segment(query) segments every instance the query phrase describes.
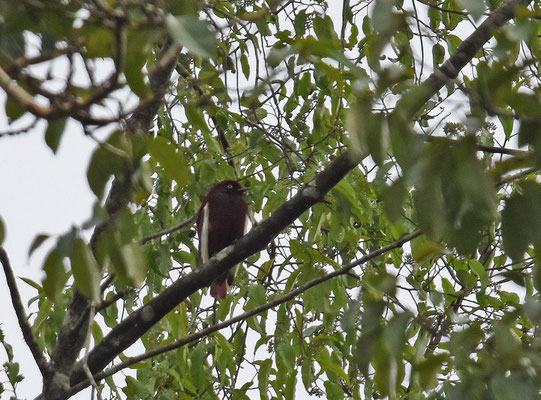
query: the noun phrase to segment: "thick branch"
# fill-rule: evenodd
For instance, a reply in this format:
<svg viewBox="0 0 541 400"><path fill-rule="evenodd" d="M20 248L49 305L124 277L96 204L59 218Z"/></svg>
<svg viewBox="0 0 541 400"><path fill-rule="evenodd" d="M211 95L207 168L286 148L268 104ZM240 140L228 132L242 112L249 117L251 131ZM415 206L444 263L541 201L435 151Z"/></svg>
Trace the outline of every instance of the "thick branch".
<svg viewBox="0 0 541 400"><path fill-rule="evenodd" d="M347 273L352 269L374 258L400 247L406 243L421 235L421 231L416 231L401 237L401 238L362 257L358 260L330 273L314 279L283 295L263 305L254 308L230 319L208 327L168 345L157 348L153 350L137 356L127 358L122 362L115 366L99 373L94 376L94 380L98 381L112 375L121 370L139 362L181 347L185 345L196 341L210 334L261 313L293 299L300 294L305 292L309 289L331 279ZM90 381L86 380L70 388L66 398L77 393L89 385Z"/></svg>
<svg viewBox="0 0 541 400"><path fill-rule="evenodd" d="M398 103L396 109L402 112L401 121L410 121L413 116L419 111L424 104L444 86L452 80L456 78L463 67L472 60L476 53L481 50L486 43L492 38L493 32L515 17L516 8L521 6L526 7L532 0L508 0L503 3L466 39L462 43L451 57L442 64L439 69L435 70L418 88L414 89L416 96L404 96Z"/></svg>
<svg viewBox="0 0 541 400"><path fill-rule="evenodd" d="M286 227L313 205L323 200L327 192L353 169L361 159L361 155L346 151L336 159L311 182L285 203L271 216L234 244L223 250L197 270L180 279L121 322L90 352L87 365L93 374L100 371L124 350L136 341L165 315L195 291L207 286L217 277L231 266L262 249L270 242ZM525 6L530 2L526 0L509 0L504 3L471 35L462 44L453 55L416 90L415 96L405 95L397 106L397 112L394 119L397 123L409 122L422 105L449 81L457 76L459 72L475 55L491 37L493 31L515 16L516 6ZM75 385L86 378L82 366L78 365L71 377L71 384ZM152 118L141 118L143 124L127 125L131 131L138 132L147 130Z"/></svg>
<svg viewBox="0 0 541 400"><path fill-rule="evenodd" d="M88 363L92 373L101 370L119 354L128 347L177 305L194 292L208 285L226 269L262 249L270 242L285 228L309 208L323 199L326 193L352 170L363 157L347 150L319 174L316 179L304 187L290 200L282 205L276 212L233 245L225 249L196 271L179 280L115 327L90 353ZM426 101L450 80L455 78L459 72L475 55L490 38L494 30L513 18L517 6L529 4L528 0L508 0L497 9L473 34L468 37L451 57L418 88L421 94L414 97L406 95L396 107L400 114L395 116L397 122L409 121ZM72 376L72 385L84 379L80 367L78 372Z"/></svg>
<svg viewBox="0 0 541 400"><path fill-rule="evenodd" d="M47 361L44 356L34 336L26 314L22 302L16 283L15 277L12 270L8 256L4 248L0 247L0 262L2 263L13 305L24 338L37 364L44 379L46 379L51 375L51 371Z"/></svg>
<svg viewBox="0 0 541 400"><path fill-rule="evenodd" d="M348 174L360 162L360 157L354 157L350 152L346 151L336 159L325 169L317 175L315 179L300 190L288 201L281 206L274 214L232 245L223 250L195 271L178 280L143 306L117 325L109 334L102 339L90 353L88 359L88 366L93 374L101 370L123 351L136 341L155 324L175 307L196 291L210 285L212 281L232 266L263 249L284 229L293 222L304 212L317 203L323 200L326 194ZM72 385L77 384L85 378L80 364L71 379Z"/></svg>

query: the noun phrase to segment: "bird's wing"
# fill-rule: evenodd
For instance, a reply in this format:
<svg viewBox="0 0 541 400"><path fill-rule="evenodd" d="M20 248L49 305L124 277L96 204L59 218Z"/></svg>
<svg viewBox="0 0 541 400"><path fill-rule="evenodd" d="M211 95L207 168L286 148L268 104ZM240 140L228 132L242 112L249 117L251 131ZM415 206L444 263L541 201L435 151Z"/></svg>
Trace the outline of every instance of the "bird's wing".
<svg viewBox="0 0 541 400"><path fill-rule="evenodd" d="M245 223L244 226L243 235L246 234L248 226L249 220L249 216L247 212L245 219Z"/></svg>
<svg viewBox="0 0 541 400"><path fill-rule="evenodd" d="M202 214L202 219L201 230L199 240L200 238L200 253L201 259L203 263L207 262L209 258L208 244L209 228L209 207L208 203L203 207Z"/></svg>

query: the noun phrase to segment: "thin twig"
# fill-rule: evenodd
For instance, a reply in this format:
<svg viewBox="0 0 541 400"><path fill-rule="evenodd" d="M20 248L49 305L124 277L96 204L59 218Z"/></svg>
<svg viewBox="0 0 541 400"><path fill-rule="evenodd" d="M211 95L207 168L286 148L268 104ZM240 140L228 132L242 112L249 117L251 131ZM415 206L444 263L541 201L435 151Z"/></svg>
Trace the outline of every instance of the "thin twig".
<svg viewBox="0 0 541 400"><path fill-rule="evenodd" d="M502 154L515 156L522 157L526 157L532 154L531 152L523 150L518 149L490 146L478 144L475 144L477 150L482 152L494 154ZM426 136L425 139L428 143L442 138L438 136ZM447 139L452 143L458 142L457 140L453 139Z"/></svg>
<svg viewBox="0 0 541 400"><path fill-rule="evenodd" d="M513 175L511 175L507 177L501 178L496 184L498 187L512 182L523 177L535 172L539 171L539 168L533 167L532 167Z"/></svg>
<svg viewBox="0 0 541 400"><path fill-rule="evenodd" d="M87 363L88 359L88 355L90 351L90 337L92 330L93 325L95 322L94 317L95 319L95 314L96 310L95 305L91 305L90 310L90 314L89 318L91 322L89 325L87 334L88 338L84 356L82 361L84 370L89 380L92 387L96 392L96 397L98 400L102 400L98 385L94 379L90 370Z"/></svg>
<svg viewBox="0 0 541 400"><path fill-rule="evenodd" d="M153 350L137 356L127 358L122 362L107 370L98 373L93 377L96 382L113 375L117 372L134 364L175 349L196 341L217 331L227 327L237 322L245 320L255 315L275 307L292 299L311 288L333 278L347 273L353 268L389 251L400 247L404 244L421 235L422 231L415 231L402 237L388 245L384 246L341 268L330 273L314 279L283 295L263 305L254 308L228 320L222 322L208 327L168 345ZM90 384L88 379L70 388L65 394L66 398L70 397L86 387Z"/></svg>
<svg viewBox="0 0 541 400"><path fill-rule="evenodd" d="M117 293L116 293L110 298L104 300L95 306L95 309L96 313L99 312L108 307L120 299L124 298L127 294L133 291L132 287L127 289L121 291Z"/></svg>
<svg viewBox="0 0 541 400"><path fill-rule="evenodd" d="M423 4L430 7L442 12L455 14L465 16L469 15L468 14L467 12L460 11L448 9L438 6L439 5L432 4L427 1L421 0L416 0Z"/></svg>
<svg viewBox="0 0 541 400"><path fill-rule="evenodd" d="M14 309L16 313L20 327L22 331L24 339L30 350L39 368L42 375L45 379L49 377L52 372L48 363L40 349L39 344L34 336L22 303L21 297L17 287L15 278L7 253L4 248L0 247L0 261L3 266Z"/></svg>
<svg viewBox="0 0 541 400"><path fill-rule="evenodd" d="M142 245L153 239L166 235L181 229L186 226L190 224L194 221L195 217L193 216L172 227L149 235L144 237L140 240L140 244Z"/></svg>

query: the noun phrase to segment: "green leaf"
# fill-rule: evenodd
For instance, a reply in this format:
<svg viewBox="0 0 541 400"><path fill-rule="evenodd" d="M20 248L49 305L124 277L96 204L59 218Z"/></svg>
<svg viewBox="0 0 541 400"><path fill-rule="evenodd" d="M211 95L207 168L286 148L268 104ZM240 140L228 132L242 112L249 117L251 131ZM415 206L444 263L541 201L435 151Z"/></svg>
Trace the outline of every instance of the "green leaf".
<svg viewBox="0 0 541 400"><path fill-rule="evenodd" d="M152 41L155 37L152 31L146 30L130 30L128 33L128 43L126 55L126 61L124 67L124 73L128 84L134 93L141 98L146 97L144 96L150 93L145 82L145 76L143 69L149 55Z"/></svg>
<svg viewBox="0 0 541 400"><path fill-rule="evenodd" d="M468 261L468 265L469 265L473 273L478 277L481 282L483 288L485 288L489 283L489 278L487 273L483 265L478 261L474 259L472 259Z"/></svg>
<svg viewBox="0 0 541 400"><path fill-rule="evenodd" d="M403 350L406 344L406 339L405 332L409 322L410 318L408 314L404 313L400 313L392 317L386 326L384 332L383 339L387 349L392 357L400 358Z"/></svg>
<svg viewBox="0 0 541 400"><path fill-rule="evenodd" d="M259 398L265 400L269 399L268 395L269 385L269 376L271 371L272 365L272 359L265 359L267 360L257 361L254 363L259 365L259 371L258 375L259 383Z"/></svg>
<svg viewBox="0 0 541 400"><path fill-rule="evenodd" d="M10 122L12 122L23 116L26 112L27 111L25 107L24 107L17 101L11 96L8 96L5 106L5 112Z"/></svg>
<svg viewBox="0 0 541 400"><path fill-rule="evenodd" d="M51 150L56 154L63 134L65 129L67 118L59 118L61 119L56 119L48 121L48 126L45 135L45 139L46 143Z"/></svg>
<svg viewBox="0 0 541 400"><path fill-rule="evenodd" d="M303 37L306 31L306 25L308 17L308 16L305 9L301 9L297 14L295 17L294 24L295 32L298 37Z"/></svg>
<svg viewBox="0 0 541 400"><path fill-rule="evenodd" d="M336 33L333 25L333 21L330 16L323 16L325 17L316 16L313 20L313 24L314 30L319 40L325 40L337 41L338 37Z"/></svg>
<svg viewBox="0 0 541 400"><path fill-rule="evenodd" d="M157 137L149 140L147 146L148 151L153 160L159 163L162 167L167 177L171 180L176 181L179 187L183 187L189 182L190 172L187 164L181 152L178 152L176 146L175 146L162 137Z"/></svg>
<svg viewBox="0 0 541 400"><path fill-rule="evenodd" d="M418 220L421 228L431 240L437 241L441 239L447 227L445 215L444 211L445 207L445 201L441 187L441 182L435 174L435 171L428 171L424 178L424 182L417 187L413 197Z"/></svg>
<svg viewBox="0 0 541 400"><path fill-rule="evenodd" d="M418 242L416 240L412 246L412 255L416 263L422 263L427 260L439 257L444 254L444 248L439 244L428 240L425 240Z"/></svg>
<svg viewBox="0 0 541 400"><path fill-rule="evenodd" d="M369 148L369 136L381 136L382 129L380 124L374 122L375 117L372 112L372 106L373 100L371 92L363 92L356 95L351 106L347 113L345 124L350 136L352 147L355 151L364 156L368 152L375 150L374 159L380 161L383 157L374 147ZM375 132L371 132L374 128Z"/></svg>
<svg viewBox="0 0 541 400"><path fill-rule="evenodd" d="M344 392L341 386L334 382L329 381L325 381L324 384L326 391L326 398L330 400L343 400L344 398Z"/></svg>
<svg viewBox="0 0 541 400"><path fill-rule="evenodd" d="M444 47L440 44L439 43L434 45L432 49L433 59L435 66L438 66L443 63L445 55L445 51Z"/></svg>
<svg viewBox="0 0 541 400"><path fill-rule="evenodd" d="M113 252L116 250L118 252L113 263L114 269L122 283L130 286L139 287L144 281L146 277L148 264L147 264L145 255L138 243L133 242L131 243L122 245L112 246Z"/></svg>
<svg viewBox="0 0 541 400"><path fill-rule="evenodd" d="M71 257L71 267L77 288L84 295L93 302L99 301L100 297L100 269L89 248L82 238L77 238L74 244L73 253Z"/></svg>
<svg viewBox="0 0 541 400"><path fill-rule="evenodd" d="M392 11L393 11L394 1L392 0L377 0L373 9L372 20L372 25L376 31L380 33L384 33L390 30L393 26Z"/></svg>
<svg viewBox="0 0 541 400"><path fill-rule="evenodd" d="M434 140L425 146L423 154L418 162L412 177L415 182L414 204L420 227L432 241L444 240L463 254L469 254L474 251L482 237L482 232L496 219L497 215L495 186L489 175L484 171L482 163L477 159L475 144L469 137L457 142L452 142L445 139Z"/></svg>
<svg viewBox="0 0 541 400"><path fill-rule="evenodd" d="M49 237L49 235L45 234L38 234L34 239L31 245L28 253L28 257L30 258L34 251L38 249Z"/></svg>
<svg viewBox="0 0 541 400"><path fill-rule="evenodd" d="M539 399L539 391L537 385L532 381L523 375L518 373L515 373L510 376L497 375L492 378L490 382L491 397L497 400L533 399Z"/></svg>
<svg viewBox="0 0 541 400"><path fill-rule="evenodd" d="M119 132L115 132L105 144L98 147L92 156L87 172L87 178L91 189L100 200L103 197L106 184L113 175L118 176L122 174L129 165L129 157L126 151L125 143L123 144L123 134Z"/></svg>
<svg viewBox="0 0 541 400"><path fill-rule="evenodd" d="M484 13L486 8L484 0L459 0L459 1L467 10L472 16L474 20L478 20Z"/></svg>
<svg viewBox="0 0 541 400"><path fill-rule="evenodd" d="M277 353L277 360L283 364L287 370L293 370L295 367L295 353L293 347L288 343L284 342L278 346Z"/></svg>
<svg viewBox="0 0 541 400"><path fill-rule="evenodd" d="M287 372L286 383L284 392L284 396L285 400L294 400L295 398L296 388L297 378L296 380L297 374L297 369L293 369Z"/></svg>
<svg viewBox="0 0 541 400"><path fill-rule="evenodd" d="M261 285L251 285L248 289L249 296L249 300L245 307L245 310L248 310L264 304L267 302L265 291L265 288Z"/></svg>
<svg viewBox="0 0 541 400"><path fill-rule="evenodd" d="M190 371L192 379L192 383L198 388L203 388L205 380L204 359L204 345L200 343L196 346L194 350L190 353L191 365Z"/></svg>
<svg viewBox="0 0 541 400"><path fill-rule="evenodd" d="M131 398L149 398L150 394L154 392L153 387L153 380L148 380L142 381L134 378L129 375L126 379L126 387L122 390Z"/></svg>
<svg viewBox="0 0 541 400"><path fill-rule="evenodd" d="M455 291L453 286L450 281L446 278L443 278L442 281L442 285L445 294L455 294Z"/></svg>
<svg viewBox="0 0 541 400"><path fill-rule="evenodd" d="M341 366L335 363L328 359L321 353L314 358L319 364L324 371L329 371L337 375L349 384L349 376L345 372Z"/></svg>
<svg viewBox="0 0 541 400"><path fill-rule="evenodd" d="M501 290L498 294L499 294L500 298L504 304L507 304L513 306L518 307L520 303L520 299L518 295L518 294Z"/></svg>
<svg viewBox="0 0 541 400"><path fill-rule="evenodd" d="M406 195L407 189L403 178L399 178L394 182L385 190L383 194L384 210L389 219L393 222L398 220L402 216L403 210L404 199Z"/></svg>
<svg viewBox="0 0 541 400"><path fill-rule="evenodd" d="M518 193L514 193L510 198L506 200L504 209L502 213L502 227L503 247L506 253L515 261L521 260L529 245L533 243L541 243L541 210L539 207L541 200L541 185L533 182L526 182L522 184L523 188L522 194Z"/></svg>
<svg viewBox="0 0 541 400"><path fill-rule="evenodd" d="M28 278L20 277L21 280L30 286L39 291L40 291L44 288L36 282Z"/></svg>
<svg viewBox="0 0 541 400"><path fill-rule="evenodd" d="M176 17L170 14L166 16L166 28L173 39L190 50L194 54L198 56L211 58L216 56L217 52L217 40L215 34L209 29L209 25L194 16L180 16Z"/></svg>
<svg viewBox="0 0 541 400"><path fill-rule="evenodd" d="M55 248L49 252L45 260L43 269L46 274L42 284L44 290L48 298L54 303L58 303L60 299L60 296L69 276L64 265L63 258L57 248Z"/></svg>
<svg viewBox="0 0 541 400"><path fill-rule="evenodd" d="M98 27L88 22L81 27L78 33L80 37L85 39L84 46L85 44L85 56L88 58L107 58L113 56L115 49L115 38L112 30L102 27Z"/></svg>
<svg viewBox="0 0 541 400"><path fill-rule="evenodd" d="M419 380L419 384L423 390L428 390L432 389L437 386L438 382L437 378L439 374L444 363L448 362L449 356L445 353L441 353L443 354L430 355L424 360L414 365L413 372L417 376Z"/></svg>
<svg viewBox="0 0 541 400"><path fill-rule="evenodd" d="M301 366L301 374L303 383L306 390L309 391L314 381L313 370L312 362L310 358L306 357L305 359L304 357Z"/></svg>
<svg viewBox="0 0 541 400"><path fill-rule="evenodd" d="M445 39L447 42L448 46L448 50L450 54L454 54L459 46L461 45L462 41L460 38L455 35L449 34L451 35L446 35Z"/></svg>
<svg viewBox="0 0 541 400"><path fill-rule="evenodd" d="M246 79L249 79L250 75L250 63L247 56L243 53L240 60L241 61L241 65L242 71Z"/></svg>

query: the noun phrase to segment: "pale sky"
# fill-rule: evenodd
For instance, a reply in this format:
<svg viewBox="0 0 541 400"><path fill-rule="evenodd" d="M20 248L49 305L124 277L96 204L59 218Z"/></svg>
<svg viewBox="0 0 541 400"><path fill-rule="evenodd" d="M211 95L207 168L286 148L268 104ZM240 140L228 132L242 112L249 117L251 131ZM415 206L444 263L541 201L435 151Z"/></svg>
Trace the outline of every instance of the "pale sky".
<svg viewBox="0 0 541 400"><path fill-rule="evenodd" d="M13 137L0 137L0 186L2 190L0 197L0 212L6 227L6 239L3 245L7 252L16 276L29 278L41 284L42 275L41 266L48 247L47 243L28 260L28 250L34 237L40 232L55 235L68 231L73 224L79 225L91 215L93 197L86 179L86 168L95 142L84 136L76 124L68 125L56 157L44 142L44 125L38 125L33 131ZM21 398L32 399L41 392L41 376L28 348L24 342L12 305L3 271L0 275L0 299L3 309L0 324L6 336L6 341L13 346L16 361L20 363L20 371L26 378L17 386L17 395ZM17 278L18 285L25 307L32 297L36 295L36 290ZM7 121L5 115L0 110L0 132L7 131ZM0 354L0 365L8 359L2 348ZM79 394L78 398L89 399L88 390L85 395ZM13 394L6 391L1 399L8 398ZM0 374L0 381L6 382L6 374ZM1 93L0 104L4 103L5 95ZM37 303L30 309L35 312Z"/></svg>

